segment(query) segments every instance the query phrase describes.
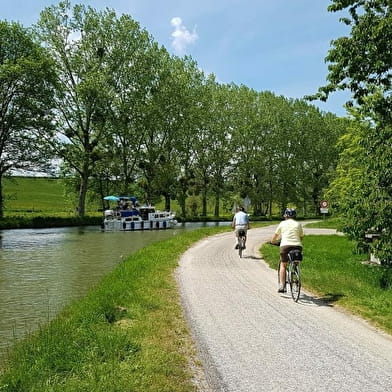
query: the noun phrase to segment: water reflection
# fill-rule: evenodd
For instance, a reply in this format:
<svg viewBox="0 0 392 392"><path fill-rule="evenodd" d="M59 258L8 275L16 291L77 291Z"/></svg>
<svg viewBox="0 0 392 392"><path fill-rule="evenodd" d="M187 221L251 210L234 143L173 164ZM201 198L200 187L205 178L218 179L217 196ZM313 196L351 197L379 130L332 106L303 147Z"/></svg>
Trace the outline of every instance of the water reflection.
<svg viewBox="0 0 392 392"><path fill-rule="evenodd" d="M170 230L153 231L117 232L103 233L97 227L5 230L0 233L0 309L1 313L0 324L0 360L4 355L7 347L17 339L34 330L40 325L50 320L69 302L86 294L88 290L115 267L124 257L153 242L174 236L183 230L194 229L205 226L225 225L229 223L187 223Z"/></svg>

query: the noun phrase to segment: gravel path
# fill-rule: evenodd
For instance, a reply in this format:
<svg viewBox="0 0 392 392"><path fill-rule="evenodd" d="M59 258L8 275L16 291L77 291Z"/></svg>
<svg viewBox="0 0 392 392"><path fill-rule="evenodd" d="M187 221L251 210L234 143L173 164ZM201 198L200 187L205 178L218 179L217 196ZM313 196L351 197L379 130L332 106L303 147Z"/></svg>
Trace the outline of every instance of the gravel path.
<svg viewBox="0 0 392 392"><path fill-rule="evenodd" d="M225 233L210 237L198 243L183 255L177 273L183 304L206 374L206 383L199 382L199 391L263 392L283 391L320 392L351 391L361 392L392 391L392 338L374 329L361 320L336 309L307 292L302 292L298 303L294 303L288 294L277 294L277 273L266 265L258 253L259 246L270 239L276 226L250 229L244 258L240 259L234 248L235 241L233 233ZM328 234L335 231L324 229L305 229L305 234Z"/></svg>

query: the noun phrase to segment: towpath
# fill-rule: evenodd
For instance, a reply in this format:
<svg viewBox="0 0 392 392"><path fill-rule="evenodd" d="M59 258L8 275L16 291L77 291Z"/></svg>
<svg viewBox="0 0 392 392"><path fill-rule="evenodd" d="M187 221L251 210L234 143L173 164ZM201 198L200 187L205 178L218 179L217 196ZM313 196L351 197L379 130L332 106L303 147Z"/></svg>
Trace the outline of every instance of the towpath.
<svg viewBox="0 0 392 392"><path fill-rule="evenodd" d="M276 226L249 230L247 248L241 260L233 247L235 243L233 233L220 234L206 239L198 243L183 255L177 273L183 304L206 374L206 381L199 380L199 391L256 392L292 391L311 392L379 392L392 391L392 337L376 330L363 321L329 305L306 291L302 292L298 303L294 303L288 294L277 294L277 272L268 267L261 258L258 250L262 243L270 239ZM325 229L305 229L305 234L327 234L335 232Z"/></svg>

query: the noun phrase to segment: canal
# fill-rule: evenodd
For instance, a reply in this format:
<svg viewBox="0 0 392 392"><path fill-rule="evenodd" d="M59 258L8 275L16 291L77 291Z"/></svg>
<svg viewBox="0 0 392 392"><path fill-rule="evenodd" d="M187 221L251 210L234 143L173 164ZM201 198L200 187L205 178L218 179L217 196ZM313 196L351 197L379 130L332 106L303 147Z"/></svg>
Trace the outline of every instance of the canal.
<svg viewBox="0 0 392 392"><path fill-rule="evenodd" d="M8 349L15 341L49 321L67 304L73 300L81 297L104 276L114 269L116 265L128 255L153 242L169 238L184 230L192 230L207 224L179 224L175 229L164 230L125 232L103 232L97 227L92 227L6 230L0 231L0 362ZM212 222L207 225L218 225ZM221 225L228 225L227 221Z"/></svg>

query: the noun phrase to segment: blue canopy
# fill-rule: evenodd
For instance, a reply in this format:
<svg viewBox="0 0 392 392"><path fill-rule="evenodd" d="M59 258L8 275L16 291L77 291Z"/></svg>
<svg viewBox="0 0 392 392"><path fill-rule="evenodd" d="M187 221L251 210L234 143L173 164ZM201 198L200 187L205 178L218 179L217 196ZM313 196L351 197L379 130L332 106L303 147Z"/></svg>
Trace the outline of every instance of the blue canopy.
<svg viewBox="0 0 392 392"><path fill-rule="evenodd" d="M116 196L110 195L111 196L106 196L102 199L109 201L119 201L120 199L120 198Z"/></svg>

